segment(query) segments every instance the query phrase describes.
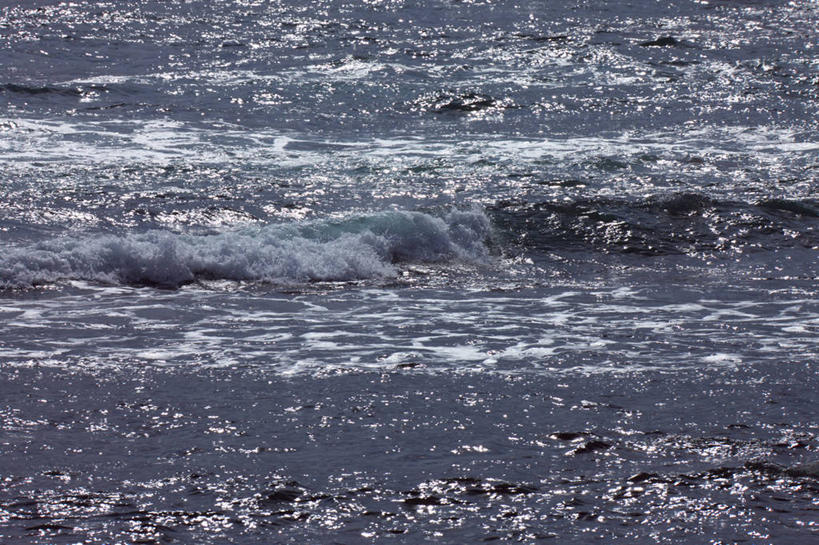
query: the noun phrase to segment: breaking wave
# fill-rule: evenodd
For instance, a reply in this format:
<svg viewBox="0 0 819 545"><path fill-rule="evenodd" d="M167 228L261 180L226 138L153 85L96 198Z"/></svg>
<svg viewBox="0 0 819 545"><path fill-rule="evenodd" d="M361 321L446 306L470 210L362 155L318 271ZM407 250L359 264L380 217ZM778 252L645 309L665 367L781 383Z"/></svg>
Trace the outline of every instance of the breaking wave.
<svg viewBox="0 0 819 545"><path fill-rule="evenodd" d="M86 280L116 283L176 287L201 279L295 283L315 281L346 281L391 277L397 274L395 264L404 262L437 263L453 261L480 262L488 257L486 242L490 228L489 220L482 212L453 210L439 217L420 212L393 211L338 220L256 227L208 235L181 234L165 231L59 238L29 246L12 249L0 258L0 288L24 288L66 280Z"/></svg>

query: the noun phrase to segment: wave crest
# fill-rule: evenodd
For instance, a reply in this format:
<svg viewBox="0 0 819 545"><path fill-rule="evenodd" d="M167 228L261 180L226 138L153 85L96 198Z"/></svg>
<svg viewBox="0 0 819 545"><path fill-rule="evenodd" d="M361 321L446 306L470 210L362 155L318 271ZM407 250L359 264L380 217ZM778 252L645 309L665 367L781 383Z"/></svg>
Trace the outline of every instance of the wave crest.
<svg viewBox="0 0 819 545"><path fill-rule="evenodd" d="M814 199L793 200L772 199L755 202L720 200L698 193L677 193L663 196L642 199L610 198L583 199L567 202L502 202L489 209L495 225L515 245L542 251L600 251L619 254L634 254L646 256L708 254L748 249L761 251L796 247L819 248L819 210Z"/></svg>
<svg viewBox="0 0 819 545"><path fill-rule="evenodd" d="M438 263L452 261L476 262L485 260L488 255L485 243L491 226L482 211L454 211L439 217L419 212L393 211L329 221L256 227L210 235L179 234L166 231L61 238L13 249L0 259L0 288L23 288L65 280L87 280L117 283L177 287L200 278L287 283L318 281L345 281L391 277L397 274L395 264L403 262Z"/></svg>

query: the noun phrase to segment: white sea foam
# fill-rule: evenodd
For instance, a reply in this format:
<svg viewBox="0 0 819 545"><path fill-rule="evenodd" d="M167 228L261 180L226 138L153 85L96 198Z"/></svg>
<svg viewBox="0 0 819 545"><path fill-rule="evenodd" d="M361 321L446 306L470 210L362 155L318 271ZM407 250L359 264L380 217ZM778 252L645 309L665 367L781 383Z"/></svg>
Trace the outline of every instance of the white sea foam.
<svg viewBox="0 0 819 545"><path fill-rule="evenodd" d="M245 164L287 166L318 166L344 159L354 159L380 165L387 159L449 158L460 164L469 164L486 158L523 163L547 160L558 162L593 160L600 157L624 157L648 154L664 157L706 156L712 160L733 159L752 165L768 168L783 164L783 154L790 160L811 159L819 146L814 140L805 141L795 129L772 127L711 127L687 128L681 132L603 134L577 137L507 138L485 135L470 145L444 138L406 137L357 141L305 139L303 135L261 130L250 133L240 127L226 124L207 130L177 121L82 121L46 120L4 117L0 122L0 164L9 165L30 162L67 162L164 164L181 160L199 164L237 160ZM300 145L297 150L290 149L294 142Z"/></svg>
<svg viewBox="0 0 819 545"><path fill-rule="evenodd" d="M366 216L350 217L342 220L273 225L199 236L163 231L59 238L31 246L14 248L0 258L0 287L18 288L64 280L89 280L116 283L140 283L173 287L201 278L275 282L340 281L390 277L396 274L395 262L435 263L456 260L473 262L486 259L487 252L484 242L489 233L489 221L481 210L464 211L452 210L441 218L419 212L393 211Z"/></svg>
<svg viewBox="0 0 819 545"><path fill-rule="evenodd" d="M225 367L260 367L284 374L319 373L334 369L389 369L400 368L477 370L507 373L634 373L652 370L725 369L773 360L778 366L816 360L819 322L815 301L788 292L774 293L763 284L728 294L728 300L709 297L721 286L707 286L705 298L695 289L676 294L683 300L663 305L665 286L639 290L639 297L618 298L620 286L584 291L566 285L501 293L491 290L477 290L429 289L364 288L339 290L329 296L324 292L266 293L261 298L256 290L211 290L195 287L167 292L71 281L72 290L58 290L44 297L24 298L30 312L20 313L21 304L14 294L4 294L12 303L0 309L6 365L107 366L159 365ZM744 314L724 313L720 320L703 321L702 316L742 308Z"/></svg>

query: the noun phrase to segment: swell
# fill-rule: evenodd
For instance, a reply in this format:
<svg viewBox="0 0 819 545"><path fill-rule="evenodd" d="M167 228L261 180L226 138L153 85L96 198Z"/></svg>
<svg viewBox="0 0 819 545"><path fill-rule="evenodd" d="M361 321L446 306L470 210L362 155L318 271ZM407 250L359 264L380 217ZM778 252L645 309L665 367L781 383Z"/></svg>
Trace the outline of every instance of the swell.
<svg viewBox="0 0 819 545"><path fill-rule="evenodd" d="M346 281L394 277L397 273L396 264L405 262L438 263L454 261L476 262L487 258L486 240L489 235L489 220L482 212L453 210L439 217L420 212L394 211L365 216L355 216L338 220L293 224L269 225L208 235L191 235L158 230L94 236L62 237L7 251L0 259L0 287L7 289L25 288L67 280L87 280L120 284L134 284L173 288L201 279L295 283L318 281Z"/></svg>
<svg viewBox="0 0 819 545"><path fill-rule="evenodd" d="M10 83L0 85L0 91L25 95L57 95L75 97L80 97L84 95L83 89L71 87L47 86L39 86L25 85Z"/></svg>
<svg viewBox="0 0 819 545"><path fill-rule="evenodd" d="M622 198L601 198L563 202L547 202L533 203L506 201L492 207L487 211L507 244L534 251L596 251L650 256L731 252L745 249L762 251L796 247L819 249L819 201L812 199L799 200L771 199L748 202L714 199L698 193L680 193L638 200Z"/></svg>

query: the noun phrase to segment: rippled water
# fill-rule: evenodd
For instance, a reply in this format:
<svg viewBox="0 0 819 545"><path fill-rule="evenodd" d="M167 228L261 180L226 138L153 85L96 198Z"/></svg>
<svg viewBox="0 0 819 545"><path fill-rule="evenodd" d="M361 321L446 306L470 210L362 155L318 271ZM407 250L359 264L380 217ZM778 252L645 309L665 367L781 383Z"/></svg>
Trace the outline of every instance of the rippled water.
<svg viewBox="0 0 819 545"><path fill-rule="evenodd" d="M470 543L486 541L585 543L806 543L819 538L816 395L819 346L819 124L819 7L812 1L683 1L664 3L448 1L146 2L33 2L0 6L0 419L0 540L4 543Z"/></svg>

